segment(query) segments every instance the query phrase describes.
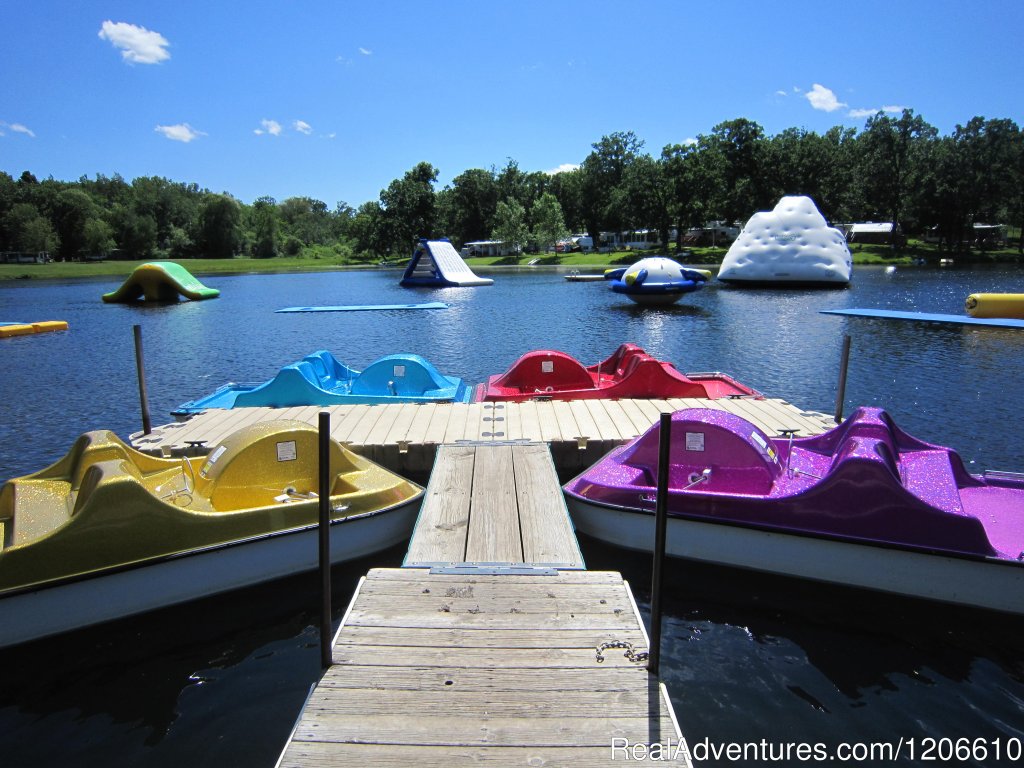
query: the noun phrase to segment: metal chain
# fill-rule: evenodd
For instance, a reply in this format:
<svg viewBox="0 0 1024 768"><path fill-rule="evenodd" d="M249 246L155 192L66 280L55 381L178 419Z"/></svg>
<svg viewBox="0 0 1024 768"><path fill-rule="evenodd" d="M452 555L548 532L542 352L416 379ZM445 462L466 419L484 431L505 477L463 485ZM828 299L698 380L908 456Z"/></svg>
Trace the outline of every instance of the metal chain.
<svg viewBox="0 0 1024 768"><path fill-rule="evenodd" d="M629 641L614 641L603 643L596 648L596 659L598 663L603 663L605 659L603 652L608 649L618 648L622 648L626 649L624 656L630 661L636 663L647 661L650 652L645 651L637 652Z"/></svg>

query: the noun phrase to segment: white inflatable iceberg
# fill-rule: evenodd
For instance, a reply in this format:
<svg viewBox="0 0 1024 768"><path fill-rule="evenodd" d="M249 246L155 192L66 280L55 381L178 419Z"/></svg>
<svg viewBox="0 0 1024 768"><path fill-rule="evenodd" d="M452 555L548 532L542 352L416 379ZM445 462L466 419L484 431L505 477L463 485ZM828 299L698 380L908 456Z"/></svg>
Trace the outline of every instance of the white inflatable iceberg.
<svg viewBox="0 0 1024 768"><path fill-rule="evenodd" d="M718 276L720 280L733 284L786 284L833 287L847 285L851 277L852 259L843 233L829 226L811 198L804 196L787 196L782 198L772 211L754 213L724 257Z"/></svg>

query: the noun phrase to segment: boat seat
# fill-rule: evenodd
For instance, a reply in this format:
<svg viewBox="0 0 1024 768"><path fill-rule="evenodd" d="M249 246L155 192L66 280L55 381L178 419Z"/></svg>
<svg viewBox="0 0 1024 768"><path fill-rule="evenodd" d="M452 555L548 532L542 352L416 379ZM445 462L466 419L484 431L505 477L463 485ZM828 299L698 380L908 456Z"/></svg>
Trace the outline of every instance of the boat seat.
<svg viewBox="0 0 1024 768"><path fill-rule="evenodd" d="M888 441L872 437L862 437L848 434L842 441L835 452L829 468L830 473L838 468L846 461L853 459L876 463L890 473L897 482L902 483L896 456Z"/></svg>
<svg viewBox="0 0 1024 768"><path fill-rule="evenodd" d="M956 514L965 514L948 449L914 451L904 464L907 470L904 474L904 486L915 496L931 506Z"/></svg>
<svg viewBox="0 0 1024 768"><path fill-rule="evenodd" d="M564 353L552 351L541 353L529 353L520 358L507 372L494 381L494 386L529 393L555 392L564 390L591 389L594 385L593 378L585 366L573 357Z"/></svg>

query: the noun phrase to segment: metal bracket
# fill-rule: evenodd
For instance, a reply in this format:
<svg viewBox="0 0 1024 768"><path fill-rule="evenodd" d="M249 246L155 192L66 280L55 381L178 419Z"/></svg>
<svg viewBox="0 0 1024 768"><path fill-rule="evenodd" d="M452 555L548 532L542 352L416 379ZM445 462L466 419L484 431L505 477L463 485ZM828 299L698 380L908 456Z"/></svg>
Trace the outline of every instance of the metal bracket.
<svg viewBox="0 0 1024 768"><path fill-rule="evenodd" d="M524 564L500 563L450 563L446 564L432 564L430 574L465 575L521 575L554 576L558 574L557 568L553 567Z"/></svg>

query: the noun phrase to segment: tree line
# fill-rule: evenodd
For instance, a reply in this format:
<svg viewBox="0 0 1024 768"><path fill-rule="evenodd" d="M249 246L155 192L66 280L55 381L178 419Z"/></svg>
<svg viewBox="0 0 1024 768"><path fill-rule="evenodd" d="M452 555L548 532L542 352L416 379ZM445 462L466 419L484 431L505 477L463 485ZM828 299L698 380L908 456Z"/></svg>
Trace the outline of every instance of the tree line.
<svg viewBox="0 0 1024 768"><path fill-rule="evenodd" d="M130 259L299 255L330 255L349 262L408 256L418 236L447 236L457 244L490 239L543 248L573 232L656 230L666 245L672 228L681 233L710 221L745 222L755 211L771 209L782 195L809 195L830 222L876 221L897 222L908 235L929 230L940 238L940 247L959 252L972 245L974 223L1024 225L1024 134L1012 120L975 117L945 137L910 109L898 116L880 112L868 119L863 130L835 126L822 134L793 127L769 137L758 123L742 118L724 122L694 140L665 146L657 156L644 151L644 142L629 130L602 137L577 168L561 173L523 172L511 158L500 168L465 170L442 189L435 189L439 170L422 161L357 209L341 201L332 210L322 201L299 196L279 202L266 196L247 206L232 196L157 177L141 177L128 182L116 174L69 182L36 179L28 170L17 179L0 171L0 250L52 253L62 259L117 255Z"/></svg>

